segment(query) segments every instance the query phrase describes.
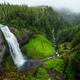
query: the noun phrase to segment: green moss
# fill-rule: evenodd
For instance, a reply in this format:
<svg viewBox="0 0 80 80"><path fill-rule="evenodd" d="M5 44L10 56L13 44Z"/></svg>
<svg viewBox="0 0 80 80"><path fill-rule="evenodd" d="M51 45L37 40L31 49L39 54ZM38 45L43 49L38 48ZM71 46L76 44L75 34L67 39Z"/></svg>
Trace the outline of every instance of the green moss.
<svg viewBox="0 0 80 80"><path fill-rule="evenodd" d="M54 46L53 48L51 41L50 43L49 39L48 41L44 35L39 35L35 37L36 38L31 39L29 43L22 48L22 51L25 53L27 53L27 57L28 56L32 58L38 59L50 56L52 56L55 52Z"/></svg>
<svg viewBox="0 0 80 80"><path fill-rule="evenodd" d="M49 75L45 69L43 68L39 68L39 70L38 70L36 78L40 80L46 80L50 79Z"/></svg>
<svg viewBox="0 0 80 80"><path fill-rule="evenodd" d="M51 68L55 69L60 72L63 72L64 68L63 60L59 58L54 58L46 62L44 62L45 67L49 69Z"/></svg>
<svg viewBox="0 0 80 80"><path fill-rule="evenodd" d="M3 64L6 68L10 69L10 68L14 67L14 64L12 59L11 56L7 56L9 57L6 57Z"/></svg>

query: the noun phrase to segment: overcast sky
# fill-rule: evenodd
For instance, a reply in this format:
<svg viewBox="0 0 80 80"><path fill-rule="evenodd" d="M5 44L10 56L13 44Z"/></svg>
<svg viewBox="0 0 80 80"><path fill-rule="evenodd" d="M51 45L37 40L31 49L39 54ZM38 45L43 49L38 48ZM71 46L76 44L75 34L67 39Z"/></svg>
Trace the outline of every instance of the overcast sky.
<svg viewBox="0 0 80 80"><path fill-rule="evenodd" d="M51 6L55 8L61 9L62 8L67 8L71 10L72 11L77 12L75 13L80 13L80 0L0 0L0 3L4 3L4 2L12 4L20 4L18 5L23 4L25 4L29 6L34 6L43 5L47 5Z"/></svg>

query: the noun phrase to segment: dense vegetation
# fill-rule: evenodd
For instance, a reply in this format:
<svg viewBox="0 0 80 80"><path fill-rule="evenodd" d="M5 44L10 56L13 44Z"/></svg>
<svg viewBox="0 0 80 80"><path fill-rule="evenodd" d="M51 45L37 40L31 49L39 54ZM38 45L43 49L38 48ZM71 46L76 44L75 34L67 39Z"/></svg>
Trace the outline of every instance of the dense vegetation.
<svg viewBox="0 0 80 80"><path fill-rule="evenodd" d="M73 80L80 79L80 45L80 23L78 19L77 22L70 23L64 18L63 17L65 16L62 16L51 8L51 7L46 6L34 7L23 6L11 5L6 5L0 4L0 23L2 24L10 26L8 27L13 27L17 29L20 34L22 34L25 32L22 30L26 29L25 30L33 33L32 39L29 42L29 43L24 46L23 45L22 51L26 53L31 58L38 58L38 59L50 56L55 52L54 48L56 47L54 45L56 42L56 46L58 51L60 55L60 57L55 59L55 58L51 60L44 63L44 67L39 67L39 68L36 75L36 79L45 80L51 79L53 80L48 73L48 71L47 70L50 70L54 69L61 73L65 75L67 80ZM7 58L6 65L4 66L8 67L12 67L10 66L13 65L13 63L10 58ZM29 73L28 77L31 77L30 80L35 80L35 77L32 77L31 73ZM31 50L31 46L32 47L37 50ZM56 39L54 44L54 42L53 35L54 35L55 39ZM20 73L16 72L15 74L21 75ZM26 76L22 76L23 79L27 77ZM52 30L54 30L54 34L53 33L52 35ZM54 70L54 74L56 75L56 73ZM41 47L44 46L45 48ZM16 35L18 34L16 33L15 33ZM46 71L46 67L47 69ZM25 80L27 80L26 78ZM59 78L58 80L60 80ZM35 36L36 35L38 36ZM48 50L45 50L46 49Z"/></svg>
<svg viewBox="0 0 80 80"><path fill-rule="evenodd" d="M54 53L55 55L55 50L53 46L52 47L52 43L48 41L45 37L46 36L41 35L37 35L39 36L36 36L36 38L31 39L29 43L22 48L24 49L22 49L24 53L27 53L27 56L35 59L45 58L53 55ZM45 53L46 53L46 54L45 55Z"/></svg>

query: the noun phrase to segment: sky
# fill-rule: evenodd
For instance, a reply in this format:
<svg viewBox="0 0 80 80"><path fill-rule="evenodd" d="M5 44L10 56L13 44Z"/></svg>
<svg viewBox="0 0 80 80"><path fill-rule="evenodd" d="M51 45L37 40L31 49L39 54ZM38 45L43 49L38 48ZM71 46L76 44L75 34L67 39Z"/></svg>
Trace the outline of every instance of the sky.
<svg viewBox="0 0 80 80"><path fill-rule="evenodd" d="M76 13L80 13L80 0L0 0L0 3L4 3L5 1L5 3L16 4L20 5L24 4L30 6L36 6L45 5L52 6L54 8L59 9L66 8Z"/></svg>

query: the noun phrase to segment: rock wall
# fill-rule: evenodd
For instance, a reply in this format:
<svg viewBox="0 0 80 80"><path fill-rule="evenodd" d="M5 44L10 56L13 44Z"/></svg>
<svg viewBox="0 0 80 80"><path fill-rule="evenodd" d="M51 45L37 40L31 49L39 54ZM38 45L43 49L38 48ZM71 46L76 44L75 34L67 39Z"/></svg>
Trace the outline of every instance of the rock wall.
<svg viewBox="0 0 80 80"><path fill-rule="evenodd" d="M5 53L5 47L6 49L5 45L5 41L1 31L0 32L0 64L1 64L3 57Z"/></svg>

